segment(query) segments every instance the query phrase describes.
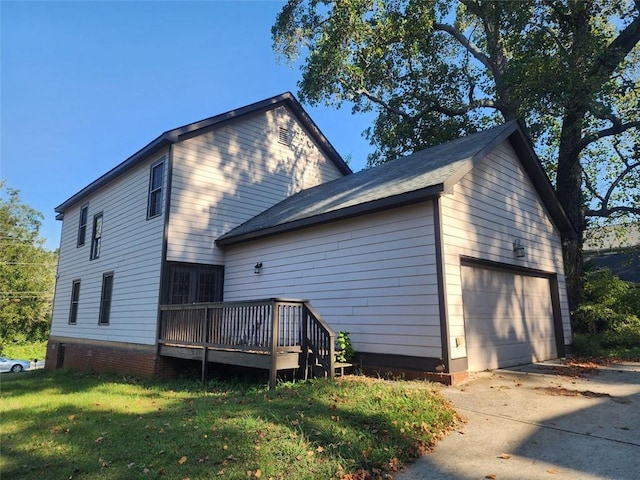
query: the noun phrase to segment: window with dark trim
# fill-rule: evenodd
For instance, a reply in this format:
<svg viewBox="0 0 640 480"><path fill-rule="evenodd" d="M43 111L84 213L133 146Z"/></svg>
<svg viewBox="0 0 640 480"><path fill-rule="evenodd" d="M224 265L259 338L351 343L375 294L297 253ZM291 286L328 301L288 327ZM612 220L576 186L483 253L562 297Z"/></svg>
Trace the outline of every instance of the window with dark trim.
<svg viewBox="0 0 640 480"><path fill-rule="evenodd" d="M85 244L87 224L88 220L88 205L86 205L81 208L79 220L78 234L77 243L77 247L83 246Z"/></svg>
<svg viewBox="0 0 640 480"><path fill-rule="evenodd" d="M224 267L200 264L188 264L173 262L169 262L167 265L164 288L164 303L173 304L206 303L222 301L223 291Z"/></svg>
<svg viewBox="0 0 640 480"><path fill-rule="evenodd" d="M103 215L104 214L100 213L94 216L93 224L93 228L91 250L90 260L99 258L101 250L102 237L103 221Z"/></svg>
<svg viewBox="0 0 640 480"><path fill-rule="evenodd" d="M101 298L100 302L99 321L99 325L108 325L110 316L112 295L113 285L113 281L114 277L113 272L103 274Z"/></svg>
<svg viewBox="0 0 640 480"><path fill-rule="evenodd" d="M74 325L77 323L77 318L81 280L74 280L72 284L71 301L69 317L69 324Z"/></svg>
<svg viewBox="0 0 640 480"><path fill-rule="evenodd" d="M162 193L164 174L164 161L160 161L152 165L151 168L149 185L148 208L147 218L151 218L160 215L162 212Z"/></svg>

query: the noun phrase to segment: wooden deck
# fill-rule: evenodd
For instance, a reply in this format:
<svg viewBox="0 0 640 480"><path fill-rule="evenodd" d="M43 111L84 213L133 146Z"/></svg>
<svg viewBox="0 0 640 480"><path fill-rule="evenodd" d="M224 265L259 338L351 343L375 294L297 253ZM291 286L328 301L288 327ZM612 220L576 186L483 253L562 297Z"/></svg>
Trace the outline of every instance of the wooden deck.
<svg viewBox="0 0 640 480"><path fill-rule="evenodd" d="M278 370L298 369L307 377L311 371L321 371L326 376L333 377L335 370L335 333L315 310L308 301L302 300L273 298L269 299L241 302L228 302L182 305L166 305L160 307L159 350L160 355L201 361L203 381L206 376L208 362L214 362L270 370L270 388L275 388Z"/></svg>

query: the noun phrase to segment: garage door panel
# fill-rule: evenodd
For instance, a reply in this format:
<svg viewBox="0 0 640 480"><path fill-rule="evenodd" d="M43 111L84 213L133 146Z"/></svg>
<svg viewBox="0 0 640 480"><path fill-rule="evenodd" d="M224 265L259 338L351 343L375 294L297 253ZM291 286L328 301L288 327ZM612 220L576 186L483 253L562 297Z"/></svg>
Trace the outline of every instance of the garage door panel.
<svg viewBox="0 0 640 480"><path fill-rule="evenodd" d="M504 367L557 357L549 281L545 278L521 275L511 272L476 267L462 266L463 306L468 362L470 370L480 370Z"/></svg>

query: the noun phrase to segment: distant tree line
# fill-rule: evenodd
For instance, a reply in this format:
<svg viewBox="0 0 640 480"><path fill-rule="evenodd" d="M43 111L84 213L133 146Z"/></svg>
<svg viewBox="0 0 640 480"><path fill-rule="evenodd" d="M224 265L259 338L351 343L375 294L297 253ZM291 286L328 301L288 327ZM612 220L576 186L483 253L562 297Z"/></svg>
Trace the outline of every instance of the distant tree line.
<svg viewBox="0 0 640 480"><path fill-rule="evenodd" d="M8 187L4 180L0 184L0 351L5 343L17 341L38 341L47 340L50 328L58 251L49 251L44 246L44 239L40 237L40 230L43 214L22 203L18 190Z"/></svg>

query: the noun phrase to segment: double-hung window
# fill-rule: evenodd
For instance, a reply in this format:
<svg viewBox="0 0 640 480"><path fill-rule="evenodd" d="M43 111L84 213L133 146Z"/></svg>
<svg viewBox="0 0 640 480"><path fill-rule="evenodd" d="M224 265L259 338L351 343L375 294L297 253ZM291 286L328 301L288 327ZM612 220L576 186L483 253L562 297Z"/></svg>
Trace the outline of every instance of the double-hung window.
<svg viewBox="0 0 640 480"><path fill-rule="evenodd" d="M160 215L162 212L162 193L164 177L164 160L151 165L151 169L149 185L148 206L147 218L151 218Z"/></svg>
<svg viewBox="0 0 640 480"><path fill-rule="evenodd" d="M77 241L77 247L83 246L85 244L87 224L88 218L88 205L86 205L81 208L79 220L78 236Z"/></svg>
<svg viewBox="0 0 640 480"><path fill-rule="evenodd" d="M103 278L101 295L99 315L99 325L108 325L109 323L112 296L113 284L113 279L114 277L113 272L103 274Z"/></svg>
<svg viewBox="0 0 640 480"><path fill-rule="evenodd" d="M81 284L80 280L74 280L72 284L71 301L69 317L69 324L74 326L77 322L77 318L80 290L80 284Z"/></svg>
<svg viewBox="0 0 640 480"><path fill-rule="evenodd" d="M93 225L91 252L90 258L91 260L99 258L101 251L102 238L103 222L103 215L104 214L100 213L94 216Z"/></svg>

